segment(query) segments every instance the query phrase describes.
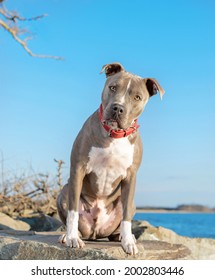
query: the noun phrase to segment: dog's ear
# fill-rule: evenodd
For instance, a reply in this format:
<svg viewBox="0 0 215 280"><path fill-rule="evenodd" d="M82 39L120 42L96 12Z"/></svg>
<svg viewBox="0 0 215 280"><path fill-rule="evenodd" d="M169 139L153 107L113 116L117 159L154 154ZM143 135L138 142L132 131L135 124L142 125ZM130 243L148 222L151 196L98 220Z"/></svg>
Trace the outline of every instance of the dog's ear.
<svg viewBox="0 0 215 280"><path fill-rule="evenodd" d="M104 72L105 70L106 77L108 77L122 71L124 71L124 70L123 66L119 63L116 62L116 63L107 64L103 66L101 71L100 74Z"/></svg>
<svg viewBox="0 0 215 280"><path fill-rule="evenodd" d="M144 81L147 89L150 96L150 97L158 93L159 91L160 95L161 101L162 99L162 98L165 92L163 88L160 85L156 79L152 78L145 78Z"/></svg>

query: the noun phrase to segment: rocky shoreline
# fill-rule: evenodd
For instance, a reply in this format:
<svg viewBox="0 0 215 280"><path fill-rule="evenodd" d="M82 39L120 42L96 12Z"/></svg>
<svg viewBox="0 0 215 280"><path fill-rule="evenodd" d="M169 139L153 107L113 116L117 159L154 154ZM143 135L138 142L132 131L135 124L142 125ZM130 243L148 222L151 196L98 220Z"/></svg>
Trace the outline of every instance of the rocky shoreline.
<svg viewBox="0 0 215 280"><path fill-rule="evenodd" d="M180 236L171 230L161 227L154 227L145 221L133 221L132 226L134 234L137 240L137 244L139 251L138 255L132 256L125 254L121 247L119 242L111 242L105 239L94 241L85 241L86 245L84 249L72 249L58 243L58 239L64 229L61 223L58 219L42 214L36 214L30 217L22 218L22 220L17 219L13 219L6 214L0 213L0 260L45 260L92 259L125 259L154 260L215 260L215 240L204 238L191 238Z"/></svg>

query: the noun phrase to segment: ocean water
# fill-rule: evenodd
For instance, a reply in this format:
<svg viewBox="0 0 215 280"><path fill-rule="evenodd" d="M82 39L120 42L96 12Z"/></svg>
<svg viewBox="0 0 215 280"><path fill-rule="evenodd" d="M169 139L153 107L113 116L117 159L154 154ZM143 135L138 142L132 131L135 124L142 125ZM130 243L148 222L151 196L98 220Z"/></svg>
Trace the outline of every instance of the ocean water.
<svg viewBox="0 0 215 280"><path fill-rule="evenodd" d="M154 226L160 226L171 229L180 235L190 237L212 238L215 239L215 213L150 213L136 213L134 219L135 220L145 220Z"/></svg>

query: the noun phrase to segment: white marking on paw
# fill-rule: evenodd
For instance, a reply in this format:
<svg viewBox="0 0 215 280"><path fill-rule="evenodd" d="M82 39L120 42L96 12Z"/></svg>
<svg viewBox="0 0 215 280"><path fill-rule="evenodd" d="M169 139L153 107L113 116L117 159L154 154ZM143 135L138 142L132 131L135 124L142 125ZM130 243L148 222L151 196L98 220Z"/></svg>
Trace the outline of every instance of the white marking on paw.
<svg viewBox="0 0 215 280"><path fill-rule="evenodd" d="M77 248L82 248L86 245L85 244L79 237L75 238L71 238L71 239L67 237L67 238L66 242L68 247Z"/></svg>
<svg viewBox="0 0 215 280"><path fill-rule="evenodd" d="M138 253L138 250L136 244L136 240L134 236L131 231L131 222L126 221L122 221L121 223L120 230L120 236L121 244L125 252L129 254L134 255Z"/></svg>
<svg viewBox="0 0 215 280"><path fill-rule="evenodd" d="M108 148L102 148L92 147L89 153L89 160L87 166L87 174L93 172L97 175L98 196L106 196L111 194L112 190L112 185L115 180L121 176L124 178L127 176L127 169L132 165L133 161L134 145L131 144L127 138L122 138L118 139L113 139Z"/></svg>
<svg viewBox="0 0 215 280"><path fill-rule="evenodd" d="M78 226L79 214L77 211L71 210L72 211L68 211L67 222L67 234L62 239L63 241L66 240L66 245L70 247L77 248L83 248L85 244L84 243L80 238L78 232Z"/></svg>

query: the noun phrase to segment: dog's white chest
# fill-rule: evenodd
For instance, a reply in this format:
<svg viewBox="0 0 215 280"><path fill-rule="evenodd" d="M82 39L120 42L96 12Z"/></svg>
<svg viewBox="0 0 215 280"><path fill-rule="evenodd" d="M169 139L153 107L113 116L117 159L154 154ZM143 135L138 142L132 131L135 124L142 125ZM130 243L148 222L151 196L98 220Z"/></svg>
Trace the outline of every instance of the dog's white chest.
<svg viewBox="0 0 215 280"><path fill-rule="evenodd" d="M133 164L134 145L130 143L127 138L122 138L120 139L115 139L111 142L110 146L106 148L102 148L92 147L88 155L89 159L87 166L87 174L94 172L97 177L97 182L98 191L97 195L104 196L109 195L112 191L112 185L115 180L121 176L125 178L127 174L127 169Z"/></svg>

